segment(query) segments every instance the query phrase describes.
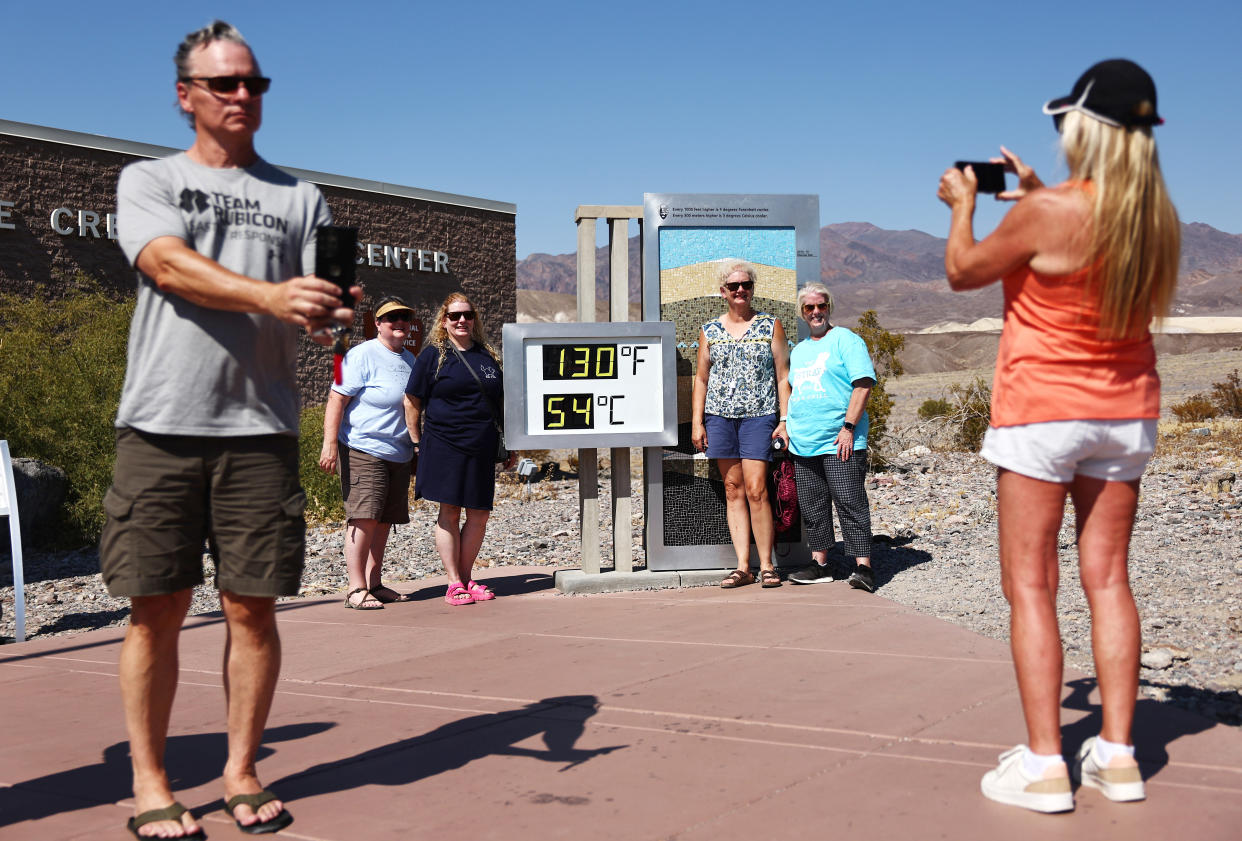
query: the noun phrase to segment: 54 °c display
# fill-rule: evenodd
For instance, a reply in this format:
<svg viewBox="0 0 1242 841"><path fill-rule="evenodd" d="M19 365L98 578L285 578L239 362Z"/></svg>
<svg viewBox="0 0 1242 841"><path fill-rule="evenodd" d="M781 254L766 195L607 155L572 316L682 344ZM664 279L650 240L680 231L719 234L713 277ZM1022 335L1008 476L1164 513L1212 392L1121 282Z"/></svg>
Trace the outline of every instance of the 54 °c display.
<svg viewBox="0 0 1242 841"><path fill-rule="evenodd" d="M647 323L564 324L545 325L505 325L506 441L513 432L528 442L522 446L596 446L600 441L609 446L640 446L665 434L667 408L673 381L669 363L673 358L671 324ZM513 407L514 387L520 387L521 409ZM520 420L522 429L512 430L514 420Z"/></svg>

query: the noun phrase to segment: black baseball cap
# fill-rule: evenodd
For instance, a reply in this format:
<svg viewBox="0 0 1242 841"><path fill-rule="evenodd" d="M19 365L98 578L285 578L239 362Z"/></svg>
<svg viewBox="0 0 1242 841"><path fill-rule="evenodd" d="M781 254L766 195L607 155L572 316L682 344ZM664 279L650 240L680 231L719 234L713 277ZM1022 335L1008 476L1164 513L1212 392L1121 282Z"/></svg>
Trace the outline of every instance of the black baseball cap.
<svg viewBox="0 0 1242 841"><path fill-rule="evenodd" d="M1150 75L1137 64L1127 59L1110 59L1095 64L1079 77L1070 95L1049 101L1043 107L1043 112L1052 116L1059 129L1060 115L1070 111L1079 111L1111 126L1123 128L1159 125L1165 121L1156 113L1156 86Z"/></svg>

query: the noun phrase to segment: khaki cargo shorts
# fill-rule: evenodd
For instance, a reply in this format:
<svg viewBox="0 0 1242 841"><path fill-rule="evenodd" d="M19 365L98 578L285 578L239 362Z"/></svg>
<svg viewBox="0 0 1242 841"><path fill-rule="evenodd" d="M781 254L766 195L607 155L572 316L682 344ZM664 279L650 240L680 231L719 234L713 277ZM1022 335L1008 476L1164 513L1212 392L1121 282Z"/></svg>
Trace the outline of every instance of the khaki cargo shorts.
<svg viewBox="0 0 1242 841"><path fill-rule="evenodd" d="M344 505L347 520L366 519L388 524L404 524L409 522L409 490L411 475L411 462L391 462L342 445L339 449L339 463Z"/></svg>
<svg viewBox="0 0 1242 841"><path fill-rule="evenodd" d="M102 577L110 595L127 597L170 594L203 582L202 552L205 540L215 562L217 589L245 596L271 597L297 594L304 562L305 532L305 497L298 481L298 439L287 435L216 437L152 435L129 428L117 429L114 481L103 499L107 518L101 537L100 553Z"/></svg>

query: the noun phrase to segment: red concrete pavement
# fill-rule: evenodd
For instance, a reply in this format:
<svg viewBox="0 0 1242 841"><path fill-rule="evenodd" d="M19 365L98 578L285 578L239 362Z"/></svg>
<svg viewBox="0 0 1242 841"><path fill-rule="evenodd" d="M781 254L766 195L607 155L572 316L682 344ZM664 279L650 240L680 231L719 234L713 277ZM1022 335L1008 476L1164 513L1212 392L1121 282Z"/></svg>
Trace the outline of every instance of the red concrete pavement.
<svg viewBox="0 0 1242 841"><path fill-rule="evenodd" d="M500 599L462 608L443 604L443 579L412 583L414 601L371 612L344 611L337 599L290 602L280 608L285 662L259 768L264 780L286 800L297 821L279 837L290 839L626 839L879 839L1242 838L1242 731L1149 701L1138 702L1138 750L1148 782L1147 802L1115 805L1093 790L1079 790L1075 813L1047 816L989 802L978 793L978 779L1024 732L1006 645L841 584L727 591L709 588L582 596L556 595L547 567L484 570ZM114 629L0 648L0 839L124 839L131 810L128 760L116 678L120 631ZM191 618L182 636L181 679L167 755L175 789L215 839L243 837L222 810L218 775L225 749L220 663L223 629L218 615ZM1066 753L1099 728L1098 698L1088 677L1069 674L1063 716Z"/></svg>

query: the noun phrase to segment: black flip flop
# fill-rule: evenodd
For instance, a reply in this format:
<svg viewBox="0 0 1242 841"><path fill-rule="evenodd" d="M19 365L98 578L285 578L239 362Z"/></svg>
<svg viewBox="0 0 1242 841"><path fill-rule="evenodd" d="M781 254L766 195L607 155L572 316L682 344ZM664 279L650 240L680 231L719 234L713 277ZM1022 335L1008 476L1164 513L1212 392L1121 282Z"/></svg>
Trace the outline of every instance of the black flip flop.
<svg viewBox="0 0 1242 841"><path fill-rule="evenodd" d="M273 833L285 828L293 822L293 816L287 809L283 809L276 817L268 821L255 823L248 826L241 823L233 813L238 805L249 805L256 813L261 806L279 798L269 790L264 790L258 793L238 795L231 798L226 802L226 810L233 817L238 828L243 832L249 834L260 834Z"/></svg>
<svg viewBox="0 0 1242 841"><path fill-rule="evenodd" d="M141 841L147 841L158 836L143 836L137 831L142 827L148 824L161 821L173 821L180 822L180 817L188 811L183 805L175 801L170 805L160 809L149 810L129 819L126 825L128 830ZM206 841L207 837L201 827L196 833L179 836L182 841Z"/></svg>

